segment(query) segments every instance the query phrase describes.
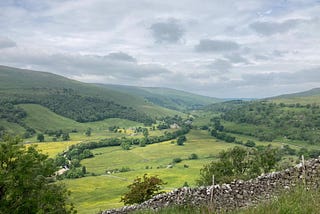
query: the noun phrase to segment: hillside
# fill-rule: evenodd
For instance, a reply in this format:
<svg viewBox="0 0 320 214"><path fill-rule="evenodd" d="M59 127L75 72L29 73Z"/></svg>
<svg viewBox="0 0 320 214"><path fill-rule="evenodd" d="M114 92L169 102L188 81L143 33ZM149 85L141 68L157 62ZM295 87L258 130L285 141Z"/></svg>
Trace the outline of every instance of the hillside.
<svg viewBox="0 0 320 214"><path fill-rule="evenodd" d="M279 103L294 104L298 103L303 104L320 104L320 88L315 88L310 90L296 93L288 94L286 94L274 97L268 98L265 100L271 100L274 102Z"/></svg>
<svg viewBox="0 0 320 214"><path fill-rule="evenodd" d="M24 118L28 117L26 109L16 104L36 104L45 107L53 113L65 118L58 123L65 123L66 119L70 119L74 122L91 122L104 120L108 118L120 118L147 124L151 124L155 118L165 116L182 115L182 113L158 106L151 103L147 102L141 97L124 93L119 91L100 87L93 84L88 84L73 80L57 75L49 73L15 68L3 66L0 66L0 130L7 129L11 129L15 133L20 133L21 129L30 130L35 128L24 121ZM36 112L29 109L29 114ZM36 128L42 125L36 124ZM50 123L49 119L46 123ZM41 117L42 119L48 117Z"/></svg>
<svg viewBox="0 0 320 214"><path fill-rule="evenodd" d="M114 85L98 84L98 85L108 89L117 91L141 97L151 103L167 108L180 111L197 109L199 108L213 103L222 102L223 100L221 99L204 96L178 90L166 88L152 87L138 87L134 86Z"/></svg>

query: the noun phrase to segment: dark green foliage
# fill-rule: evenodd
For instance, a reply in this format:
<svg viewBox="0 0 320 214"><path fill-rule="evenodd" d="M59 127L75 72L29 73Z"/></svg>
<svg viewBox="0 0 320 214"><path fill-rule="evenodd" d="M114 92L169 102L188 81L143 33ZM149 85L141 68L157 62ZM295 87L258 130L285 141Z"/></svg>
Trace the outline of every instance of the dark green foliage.
<svg viewBox="0 0 320 214"><path fill-rule="evenodd" d="M198 155L194 153L192 153L189 157L189 158L187 159L192 160L198 159Z"/></svg>
<svg viewBox="0 0 320 214"><path fill-rule="evenodd" d="M91 136L92 129L90 127L86 129L88 130L85 131L85 134L87 137Z"/></svg>
<svg viewBox="0 0 320 214"><path fill-rule="evenodd" d="M248 140L244 145L248 147L255 147L256 145L254 141L250 140Z"/></svg>
<svg viewBox="0 0 320 214"><path fill-rule="evenodd" d="M182 146L187 139L185 135L181 135L183 136L179 136L177 140L177 145Z"/></svg>
<svg viewBox="0 0 320 214"><path fill-rule="evenodd" d="M67 172L63 174L63 177L70 179L74 179L83 177L85 176L85 172L84 174L82 167L81 169L79 168L71 168L71 169L67 171Z"/></svg>
<svg viewBox="0 0 320 214"><path fill-rule="evenodd" d="M0 103L5 103L6 105L25 104L29 103L42 105L54 112L65 117L81 122L89 122L102 120L108 118L122 118L145 123L149 125L155 122L148 116L130 107L123 106L107 99L96 96L92 96L84 95L73 89L67 88L54 89L52 88L27 88L29 89L18 90L6 92L1 96ZM19 111L19 114L14 113L14 117L6 116L6 119L17 123L18 120L26 116L23 111ZM20 110L16 108L15 111ZM0 109L1 112L5 110Z"/></svg>
<svg viewBox="0 0 320 214"><path fill-rule="evenodd" d="M218 131L216 129L212 129L214 130L211 130L211 135L216 138L227 142L230 143L232 143L236 141L236 138L224 132Z"/></svg>
<svg viewBox="0 0 320 214"><path fill-rule="evenodd" d="M174 158L172 161L172 163L178 163L182 162L182 159L178 157L179 158Z"/></svg>
<svg viewBox="0 0 320 214"><path fill-rule="evenodd" d="M133 183L128 186L129 191L121 198L121 200L125 205L132 204L141 203L151 198L156 195L161 193L160 191L162 187L165 183L159 178L156 176L152 176L148 177L145 173L142 178L138 177L135 179Z"/></svg>
<svg viewBox="0 0 320 214"><path fill-rule="evenodd" d="M266 173L275 168L278 160L277 157L277 150L273 148L269 147L265 147L259 151L251 149L246 149L242 147L235 147L227 151L224 151L219 154L219 160L216 162L212 162L204 166L200 171L200 178L201 179L197 180L198 185L212 185L212 177L214 174L215 183L227 183L231 181L236 178L239 179L249 179L258 176L262 172Z"/></svg>
<svg viewBox="0 0 320 214"><path fill-rule="evenodd" d="M257 101L247 102L239 101L237 102L230 102L222 104L217 104L210 109L222 113L221 117L223 120L233 122L240 125L243 124L254 125L255 128L245 130L238 129L234 127L229 129L225 127L225 131L239 134L243 134L255 137L262 141L271 141L279 137L286 138L292 140L298 140L307 142L311 144L316 144L320 142L320 117L319 119L320 109L318 105L307 105L297 104L293 105L279 104L263 101Z"/></svg>
<svg viewBox="0 0 320 214"><path fill-rule="evenodd" d="M19 143L19 139L10 137L4 137L4 142L0 143L0 213L6 213L17 214L24 213L28 214L39 213L72 213L72 207L67 202L69 194L64 186L60 184L52 183L54 173L57 169L53 160L40 153L32 146L25 148Z"/></svg>
<svg viewBox="0 0 320 214"><path fill-rule="evenodd" d="M44 138L45 139L43 134L41 133L40 132L37 136L37 140L40 142L44 142Z"/></svg>
<svg viewBox="0 0 320 214"><path fill-rule="evenodd" d="M130 142L125 141L120 144L122 145L120 145L123 150L130 150L130 146L131 146Z"/></svg>
<svg viewBox="0 0 320 214"><path fill-rule="evenodd" d="M23 120L27 115L27 114L23 109L16 106L9 102L4 101L2 96L0 92L0 119L3 119L9 122L18 124L26 130L24 134L23 135L24 138L28 138L33 136L35 134L35 130L28 126L23 122ZM1 126L0 129L0 138L6 131L5 127Z"/></svg>
<svg viewBox="0 0 320 214"><path fill-rule="evenodd" d="M67 141L71 139L70 138L69 133L63 133L62 135L62 139L63 141Z"/></svg>

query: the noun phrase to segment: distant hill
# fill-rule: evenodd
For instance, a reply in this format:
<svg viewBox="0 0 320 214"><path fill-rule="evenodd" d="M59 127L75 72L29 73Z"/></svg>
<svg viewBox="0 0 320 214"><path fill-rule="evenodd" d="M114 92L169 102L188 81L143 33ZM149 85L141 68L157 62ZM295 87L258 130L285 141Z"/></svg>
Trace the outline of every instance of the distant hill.
<svg viewBox="0 0 320 214"><path fill-rule="evenodd" d="M286 94L274 97L268 98L265 100L270 100L278 103L282 102L283 103L290 104L294 104L298 103L303 104L320 104L320 88L315 88L310 90L296 93L288 94Z"/></svg>
<svg viewBox="0 0 320 214"><path fill-rule="evenodd" d="M179 90L171 89L167 88L151 87L144 87L128 86L120 85L100 84L96 84L108 89L117 91L136 96L143 98L149 102L163 107L171 109L180 111L197 109L202 107L213 103L222 102L223 100L221 99L204 96L191 93Z"/></svg>
<svg viewBox="0 0 320 214"><path fill-rule="evenodd" d="M32 128L23 122L27 112L16 104L36 104L47 108L58 115L71 119L78 122L89 122L100 121L109 118L119 118L149 124L157 117L174 115L178 114L182 115L182 113L161 107L153 104L138 96L102 87L92 84L84 83L66 78L61 76L49 73L15 68L3 66L0 66L0 133L4 126L8 127L8 123L15 123L26 129Z"/></svg>

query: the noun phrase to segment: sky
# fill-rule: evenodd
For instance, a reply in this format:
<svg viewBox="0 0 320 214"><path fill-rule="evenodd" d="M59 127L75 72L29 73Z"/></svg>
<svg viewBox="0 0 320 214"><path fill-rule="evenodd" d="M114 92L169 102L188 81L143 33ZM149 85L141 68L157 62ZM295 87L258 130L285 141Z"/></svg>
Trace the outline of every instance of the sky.
<svg viewBox="0 0 320 214"><path fill-rule="evenodd" d="M260 98L302 91L320 86L320 0L314 0L160 0L0 0L0 65L51 72L84 82L130 85L152 87L167 87L219 98Z"/></svg>

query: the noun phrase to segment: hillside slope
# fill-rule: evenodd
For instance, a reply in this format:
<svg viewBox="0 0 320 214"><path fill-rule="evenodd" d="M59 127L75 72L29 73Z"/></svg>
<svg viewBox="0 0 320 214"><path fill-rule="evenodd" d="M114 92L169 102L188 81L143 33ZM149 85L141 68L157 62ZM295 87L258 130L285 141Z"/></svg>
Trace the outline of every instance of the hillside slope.
<svg viewBox="0 0 320 214"><path fill-rule="evenodd" d="M59 115L73 120L79 122L88 122L101 121L108 118L117 118L126 119L147 124L151 124L156 117L177 115L181 113L155 105L146 101L141 97L128 94L114 90L105 88L92 84L83 83L50 73L0 66L0 117L1 121L0 126L1 130L9 125L6 122L18 124L25 129L33 128L26 125L23 121L27 114L25 110L16 104L35 104L40 105L49 109L53 112Z"/></svg>
<svg viewBox="0 0 320 214"><path fill-rule="evenodd" d="M282 103L290 104L294 104L298 103L303 104L320 104L320 88L315 88L310 90L296 93L288 94L286 94L274 97L268 98L265 100L271 100L277 103L284 102Z"/></svg>
<svg viewBox="0 0 320 214"><path fill-rule="evenodd" d="M222 99L214 98L195 94L183 91L172 89L167 88L151 87L138 87L134 86L114 85L98 84L98 85L108 89L117 91L129 94L143 98L149 102L163 107L175 110L179 110L179 111L195 109L214 103L220 102L224 101Z"/></svg>

